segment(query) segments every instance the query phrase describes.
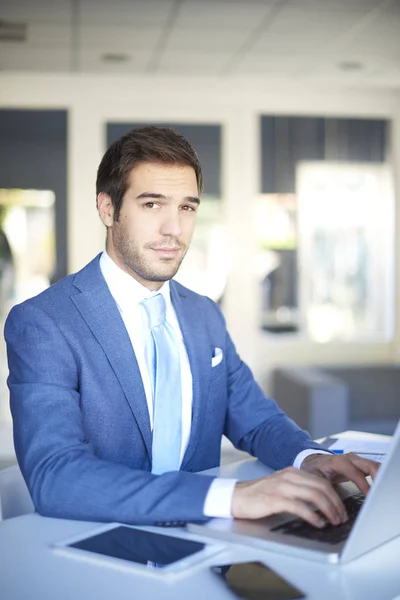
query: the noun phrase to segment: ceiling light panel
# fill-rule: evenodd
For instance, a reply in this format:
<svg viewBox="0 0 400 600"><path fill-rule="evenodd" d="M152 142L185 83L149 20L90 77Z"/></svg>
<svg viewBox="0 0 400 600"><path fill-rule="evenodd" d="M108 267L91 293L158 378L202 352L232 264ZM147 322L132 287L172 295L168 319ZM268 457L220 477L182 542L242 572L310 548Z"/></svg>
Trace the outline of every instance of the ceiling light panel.
<svg viewBox="0 0 400 600"><path fill-rule="evenodd" d="M175 21L176 28L183 28L194 29L199 27L218 30L235 29L244 31L255 29L259 24L261 19L263 19L270 8L268 4L255 3L250 1L239 4L208 0L204 0L200 2L192 0L186 0L182 5Z"/></svg>
<svg viewBox="0 0 400 600"><path fill-rule="evenodd" d="M1 0L0 5L0 16L1 20L20 21L30 23L32 22L51 23L69 22L71 18L71 3L64 0Z"/></svg>
<svg viewBox="0 0 400 600"><path fill-rule="evenodd" d="M138 27L144 26L148 27L165 25L169 15L174 5L174 0L114 0L111 2L107 0L84 0L80 5L80 20L82 24L101 24L110 25L117 24Z"/></svg>

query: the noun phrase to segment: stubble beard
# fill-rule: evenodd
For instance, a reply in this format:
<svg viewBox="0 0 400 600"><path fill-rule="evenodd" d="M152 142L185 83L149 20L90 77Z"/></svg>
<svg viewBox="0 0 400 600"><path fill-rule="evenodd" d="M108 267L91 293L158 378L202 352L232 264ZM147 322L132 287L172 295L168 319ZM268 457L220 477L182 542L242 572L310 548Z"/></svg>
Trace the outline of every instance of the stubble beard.
<svg viewBox="0 0 400 600"><path fill-rule="evenodd" d="M119 259L127 268L133 276L137 275L142 279L151 282L164 282L173 278L177 272L186 254L188 248L174 238L169 238L166 245L173 246L179 246L181 253L177 258L172 259L164 258L159 260L160 268L153 266L143 253L147 252L151 255L153 248L157 248L157 244L146 244L142 251L137 247L133 241L128 239L124 232L119 228L114 227L113 236L113 245ZM166 268L161 268L163 264ZM156 254L154 256L156 260Z"/></svg>

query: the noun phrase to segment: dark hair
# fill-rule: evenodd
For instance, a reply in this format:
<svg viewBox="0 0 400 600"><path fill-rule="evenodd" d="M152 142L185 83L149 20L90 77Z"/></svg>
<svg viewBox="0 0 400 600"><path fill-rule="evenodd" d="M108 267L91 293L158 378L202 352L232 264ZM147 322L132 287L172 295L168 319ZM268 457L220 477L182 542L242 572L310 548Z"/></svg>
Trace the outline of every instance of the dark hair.
<svg viewBox="0 0 400 600"><path fill-rule="evenodd" d="M97 172L96 189L96 196L102 192L110 195L114 208L114 220L118 220L123 198L128 186L128 177L132 169L139 164L145 162L150 162L173 165L187 165L194 169L199 190L201 192L203 184L203 179L201 167L196 152L185 138L171 129L152 126L147 126L132 130L114 142L108 149L102 159Z"/></svg>

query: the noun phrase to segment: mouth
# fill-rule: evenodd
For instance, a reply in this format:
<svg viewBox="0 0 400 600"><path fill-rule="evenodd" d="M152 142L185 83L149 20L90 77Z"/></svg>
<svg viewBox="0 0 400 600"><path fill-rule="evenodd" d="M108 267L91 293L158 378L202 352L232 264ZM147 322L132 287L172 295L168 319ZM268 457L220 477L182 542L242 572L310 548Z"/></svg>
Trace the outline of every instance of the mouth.
<svg viewBox="0 0 400 600"><path fill-rule="evenodd" d="M180 248L178 247L163 247L161 248L152 248L152 249L159 257L164 258L175 258L180 252Z"/></svg>

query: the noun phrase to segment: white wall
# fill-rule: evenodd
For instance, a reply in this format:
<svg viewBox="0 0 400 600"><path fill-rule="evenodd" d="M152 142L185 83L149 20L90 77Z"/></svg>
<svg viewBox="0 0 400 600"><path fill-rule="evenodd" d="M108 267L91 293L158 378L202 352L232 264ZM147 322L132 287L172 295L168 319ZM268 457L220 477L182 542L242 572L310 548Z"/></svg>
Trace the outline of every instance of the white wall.
<svg viewBox="0 0 400 600"><path fill-rule="evenodd" d="M232 268L225 310L230 331L241 355L250 365L262 383L266 384L268 369L279 364L318 362L352 362L389 361L400 360L400 284L396 282L396 332L394 340L388 342L318 345L296 338L272 339L258 330L257 319L259 298L257 281L251 269L254 246L252 231L252 202L258 190L259 174L259 144L258 115L263 114L389 118L393 125L393 160L398 207L400 195L400 91L314 87L299 84L291 86L266 81L258 82L247 79L237 79L229 81L122 77L118 76L48 75L24 75L0 74L0 108L66 108L69 112L68 153L69 269L73 273L103 248L104 233L95 209L95 180L97 167L105 148L105 122L110 121L170 121L219 123L223 124L223 187L228 227L231 242ZM396 262L400 265L400 242L396 242ZM400 232L399 210L396 210L396 233Z"/></svg>

